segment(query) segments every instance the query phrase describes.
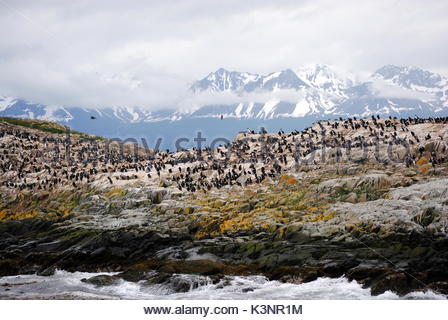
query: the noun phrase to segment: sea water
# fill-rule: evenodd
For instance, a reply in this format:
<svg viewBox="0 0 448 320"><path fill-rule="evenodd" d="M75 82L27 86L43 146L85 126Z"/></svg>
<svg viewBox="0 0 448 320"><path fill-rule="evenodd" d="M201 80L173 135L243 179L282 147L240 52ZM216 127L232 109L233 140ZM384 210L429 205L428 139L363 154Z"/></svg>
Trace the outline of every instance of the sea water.
<svg viewBox="0 0 448 320"><path fill-rule="evenodd" d="M0 299L57 299L61 298L82 299L188 299L192 300L199 299L261 299L266 300L299 299L446 299L446 296L429 291L423 292L413 292L401 297L389 291L377 296L372 296L369 289L365 289L355 281L350 281L344 277L338 278L320 278L311 282L300 284L283 283L276 281L270 281L263 276L241 276L225 277L219 283L214 283L207 277L192 275L175 275L191 282L191 289L187 292L174 292L168 285L147 285L142 281L137 283L119 280L114 284L107 286L98 286L80 281L100 274L114 275L114 273L92 273L56 271L52 276L23 275L3 277L0 278Z"/></svg>

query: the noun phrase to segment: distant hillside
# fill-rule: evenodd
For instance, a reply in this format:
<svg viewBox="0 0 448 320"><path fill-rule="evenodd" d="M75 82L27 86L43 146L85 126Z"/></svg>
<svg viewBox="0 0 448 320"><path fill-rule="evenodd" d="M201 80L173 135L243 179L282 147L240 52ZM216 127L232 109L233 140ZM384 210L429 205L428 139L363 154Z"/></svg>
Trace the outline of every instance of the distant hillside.
<svg viewBox="0 0 448 320"><path fill-rule="evenodd" d="M79 135L86 136L97 139L103 139L100 137L72 130L67 126L51 121L42 120L34 119L25 119L5 117L0 117L0 122L4 122L10 124L25 127L42 131L47 132L59 134L63 134L67 133Z"/></svg>
<svg viewBox="0 0 448 320"><path fill-rule="evenodd" d="M98 108L85 108L81 106L48 106L28 101L26 97L0 97L0 116L50 120L80 128L88 127L90 118L107 120L111 129L122 124L149 123L186 119L220 117L243 119L253 119L298 118L313 116L323 119L334 117L367 116L374 114L399 116L404 117L417 115L421 116L444 115L448 114L448 78L416 67L387 65L380 68L369 77L362 80L356 75L327 65L315 64L295 69L288 69L264 75L228 70L222 68L193 83L190 89L191 100L188 104L190 111L178 111L176 106L168 106L163 110L151 111L135 106L122 106Z"/></svg>

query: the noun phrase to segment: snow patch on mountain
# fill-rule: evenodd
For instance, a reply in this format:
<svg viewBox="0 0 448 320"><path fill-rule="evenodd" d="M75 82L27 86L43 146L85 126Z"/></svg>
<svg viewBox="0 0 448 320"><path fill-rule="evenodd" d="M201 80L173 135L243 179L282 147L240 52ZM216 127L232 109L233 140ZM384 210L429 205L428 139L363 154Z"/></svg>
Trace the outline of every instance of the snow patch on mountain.
<svg viewBox="0 0 448 320"><path fill-rule="evenodd" d="M346 96L344 91L348 88L352 87L356 83L355 76L348 72L344 72L338 69L326 65L318 64L312 64L304 66L296 71L297 75L311 87L325 91L327 93L337 96L345 98Z"/></svg>
<svg viewBox="0 0 448 320"><path fill-rule="evenodd" d="M3 111L15 103L16 99L11 97L6 97L0 96L0 112Z"/></svg>
<svg viewBox="0 0 448 320"><path fill-rule="evenodd" d="M166 120L175 121L181 119L215 117L255 119L271 119L285 117L303 117L311 115L326 118L333 116L369 116L373 114L421 114L448 113L448 78L419 68L387 65L374 72L369 78L361 80L354 74L335 67L321 64L311 64L295 69L287 69L270 73L265 75L245 72L231 71L221 68L192 84L189 91L178 105L162 110L150 111L134 106L119 106L100 108L91 108L60 106L48 106L37 104L18 98L0 96L0 116L36 118L68 123L105 119L114 125L162 121Z"/></svg>

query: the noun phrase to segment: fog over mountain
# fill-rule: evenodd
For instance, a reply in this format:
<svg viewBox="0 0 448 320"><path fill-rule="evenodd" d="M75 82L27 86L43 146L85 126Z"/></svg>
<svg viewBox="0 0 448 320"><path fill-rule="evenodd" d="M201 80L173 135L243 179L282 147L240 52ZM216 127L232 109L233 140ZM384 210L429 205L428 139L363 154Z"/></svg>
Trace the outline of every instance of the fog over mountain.
<svg viewBox="0 0 448 320"><path fill-rule="evenodd" d="M176 105L157 111L150 111L140 107L121 106L98 108L88 108L68 106L48 106L34 103L23 97L2 97L0 101L0 115L14 117L46 119L68 124L86 121L92 117L108 119L123 123L143 123L169 120L173 121L192 118L220 118L257 119L294 118L309 116L324 119L334 117L369 116L373 114L388 115L432 115L446 112L448 108L448 78L416 67L404 67L388 65L382 67L362 81L359 76L326 65L314 64L295 69L287 69L265 75L226 70L222 68L193 83L181 104L183 111Z"/></svg>

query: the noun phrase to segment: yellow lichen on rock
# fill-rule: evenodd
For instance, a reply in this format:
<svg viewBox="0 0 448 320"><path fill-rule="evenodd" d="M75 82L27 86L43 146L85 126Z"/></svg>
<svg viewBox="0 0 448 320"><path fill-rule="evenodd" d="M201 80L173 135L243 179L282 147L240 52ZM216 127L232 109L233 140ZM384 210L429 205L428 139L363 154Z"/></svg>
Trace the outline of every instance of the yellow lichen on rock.
<svg viewBox="0 0 448 320"><path fill-rule="evenodd" d="M30 209L32 210L27 210L23 212L19 212L11 213L8 215L6 219L9 220L20 220L33 218L37 218L43 215L41 213L39 210L35 209Z"/></svg>
<svg viewBox="0 0 448 320"><path fill-rule="evenodd" d="M4 209L0 210L0 221L6 220L6 219L8 215L8 210Z"/></svg>
<svg viewBox="0 0 448 320"><path fill-rule="evenodd" d="M119 188L115 188L104 194L106 195L103 195L107 198L116 197L116 198L120 198L126 195L126 191L123 189Z"/></svg>
<svg viewBox="0 0 448 320"><path fill-rule="evenodd" d="M301 183L288 183L288 179L295 179L290 174L280 176L278 184L267 186L261 186L255 189L248 189L238 193L230 193L224 198L222 193L210 194L206 198L194 199L190 205L201 207L190 216L197 218L197 229L195 233L196 238L218 236L224 233L230 234L243 230L254 230L274 233L282 238L282 229L294 223L326 221L335 218L335 211L329 211L336 199L317 195L310 187L311 180L306 180Z"/></svg>
<svg viewBox="0 0 448 320"><path fill-rule="evenodd" d="M308 218L307 220L310 222L329 221L327 220L333 219L336 213L336 211L330 211L329 213L323 212L316 215Z"/></svg>

